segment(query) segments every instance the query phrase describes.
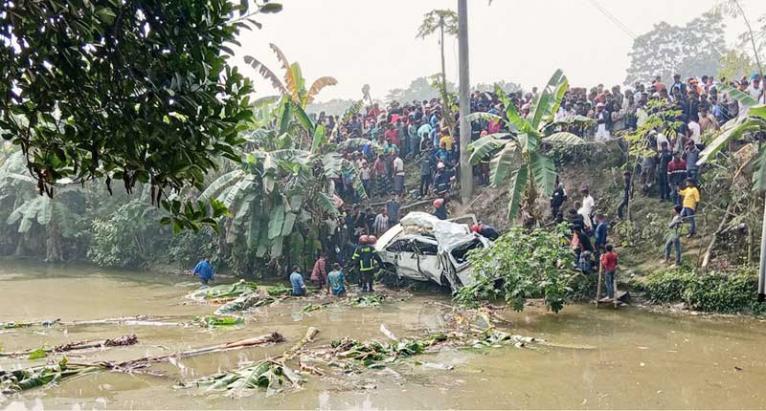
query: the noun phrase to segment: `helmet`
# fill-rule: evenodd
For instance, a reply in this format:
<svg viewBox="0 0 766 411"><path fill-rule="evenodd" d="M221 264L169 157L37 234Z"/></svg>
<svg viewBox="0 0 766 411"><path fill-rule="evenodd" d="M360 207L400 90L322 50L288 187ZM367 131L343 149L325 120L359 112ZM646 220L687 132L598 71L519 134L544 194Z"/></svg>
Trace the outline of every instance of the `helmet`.
<svg viewBox="0 0 766 411"><path fill-rule="evenodd" d="M359 238L359 244L368 244L369 242L369 236L367 235L361 235Z"/></svg>
<svg viewBox="0 0 766 411"><path fill-rule="evenodd" d="M479 233L480 229L480 225L478 224L473 224L471 227L471 232L478 233Z"/></svg>
<svg viewBox="0 0 766 411"><path fill-rule="evenodd" d="M433 203L434 208L441 208L444 204L444 199L440 198L438 198L434 200Z"/></svg>
<svg viewBox="0 0 766 411"><path fill-rule="evenodd" d="M374 235L369 235L368 238L368 244L373 245L377 242L377 237Z"/></svg>

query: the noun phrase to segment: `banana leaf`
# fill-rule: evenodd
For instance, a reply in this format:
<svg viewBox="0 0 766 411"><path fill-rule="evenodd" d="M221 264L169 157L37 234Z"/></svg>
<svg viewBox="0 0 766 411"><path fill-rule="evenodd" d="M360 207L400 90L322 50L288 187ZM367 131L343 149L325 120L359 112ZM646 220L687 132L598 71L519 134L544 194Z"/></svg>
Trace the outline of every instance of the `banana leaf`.
<svg viewBox="0 0 766 411"><path fill-rule="evenodd" d="M188 298L198 300L221 300L234 299L244 294L252 292L257 289L257 284L253 282L247 282L241 279L239 282L232 284L224 284L201 289L193 292L186 297Z"/></svg>
<svg viewBox="0 0 766 411"><path fill-rule="evenodd" d="M303 380L298 373L280 362L265 360L252 365L228 372L224 372L190 382L179 384L177 388L190 388L194 387L203 388L208 392L225 391L236 393L243 393L248 390L264 389L270 396L286 389L294 389L299 388Z"/></svg>
<svg viewBox="0 0 766 411"><path fill-rule="evenodd" d="M217 315L212 316L198 317L195 320L196 323L200 324L209 328L235 326L244 324L244 319L240 317L233 316Z"/></svg>

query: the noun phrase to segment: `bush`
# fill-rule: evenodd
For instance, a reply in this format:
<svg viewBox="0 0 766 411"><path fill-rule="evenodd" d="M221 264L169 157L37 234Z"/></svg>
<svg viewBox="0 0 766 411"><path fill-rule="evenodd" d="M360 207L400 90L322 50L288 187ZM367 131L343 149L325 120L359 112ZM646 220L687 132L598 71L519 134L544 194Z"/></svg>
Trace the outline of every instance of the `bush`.
<svg viewBox="0 0 766 411"><path fill-rule="evenodd" d="M643 285L643 288L649 301L653 303L675 303L684 301L684 293L686 289L696 276L692 271L684 270L673 270L669 271L662 271L653 273L648 276L646 281Z"/></svg>
<svg viewBox="0 0 766 411"><path fill-rule="evenodd" d="M92 230L92 238L87 254L88 258L94 263L101 266L132 268L140 268L160 258L166 259L166 253L171 234L167 227L161 226L158 221L156 208L146 205L140 200L134 200L117 209L106 218L95 218L91 224Z"/></svg>
<svg viewBox="0 0 766 411"><path fill-rule="evenodd" d="M764 305L757 302L756 296L757 284L757 276L754 272L745 270L733 273L719 273L699 274L686 268L674 271L668 271L653 273L648 277L644 287L650 301L660 303L685 303L689 308L702 311L724 313L737 313L748 312L756 314L763 313L766 309Z"/></svg>
<svg viewBox="0 0 766 411"><path fill-rule="evenodd" d="M500 237L492 247L472 251L469 257L476 279L475 284L460 289L455 297L456 302L466 305L476 305L480 300L501 298L519 312L523 310L526 298L543 298L548 309L557 312L561 310L572 292L569 283L574 273L571 269L572 255L566 244L565 232L566 228L562 226L554 232L538 229L529 232L517 227Z"/></svg>

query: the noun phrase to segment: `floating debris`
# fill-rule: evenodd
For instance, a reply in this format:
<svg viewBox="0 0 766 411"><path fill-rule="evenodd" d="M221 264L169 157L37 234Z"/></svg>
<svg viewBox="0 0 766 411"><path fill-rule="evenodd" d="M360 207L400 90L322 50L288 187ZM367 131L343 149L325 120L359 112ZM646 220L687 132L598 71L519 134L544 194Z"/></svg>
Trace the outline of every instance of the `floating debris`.
<svg viewBox="0 0 766 411"><path fill-rule="evenodd" d="M36 349L13 352L0 353L0 357L17 357L26 356L31 360L44 358L51 353L61 353L82 350L94 349L110 347L128 346L138 343L138 339L135 334L132 335L126 335L112 339L82 341L69 343L50 348L46 347L41 347Z"/></svg>
<svg viewBox="0 0 766 411"><path fill-rule="evenodd" d="M239 282L232 284L225 284L202 288L191 293L186 297L198 301L217 302L227 302L235 299L241 295L251 293L257 290L258 287L256 283L240 280Z"/></svg>
<svg viewBox="0 0 766 411"><path fill-rule="evenodd" d="M236 326L244 324L244 318L235 316L226 316L212 315L214 316L197 317L194 322L195 323L205 327L213 328L214 327L221 327Z"/></svg>

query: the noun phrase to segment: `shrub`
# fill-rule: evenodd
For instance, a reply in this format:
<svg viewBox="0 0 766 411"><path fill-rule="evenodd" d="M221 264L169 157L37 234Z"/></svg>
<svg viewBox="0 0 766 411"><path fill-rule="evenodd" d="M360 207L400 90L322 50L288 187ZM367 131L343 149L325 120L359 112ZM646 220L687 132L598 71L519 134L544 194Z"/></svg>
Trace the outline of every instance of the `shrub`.
<svg viewBox="0 0 766 411"><path fill-rule="evenodd" d="M549 310L557 312L562 309L572 290L569 286L569 282L574 273L571 269L572 255L566 244L565 236L566 228L562 227L553 232L541 229L537 229L529 232L517 227L499 238L492 247L472 251L469 256L476 279L475 283L459 290L455 298L457 302L466 305L476 305L479 300L501 298L516 310L521 311L527 298L543 298L546 306Z"/></svg>
<svg viewBox="0 0 766 411"><path fill-rule="evenodd" d="M732 273L725 273L715 272L707 274L700 274L688 269L652 273L647 279L644 286L648 299L652 302L663 303L673 303L684 302L689 308L702 311L724 313L737 313L748 312L756 314L763 313L766 309L763 304L757 302L756 298L757 282L757 276L753 271L744 270Z"/></svg>
<svg viewBox="0 0 766 411"><path fill-rule="evenodd" d="M684 301L684 291L694 279L696 276L692 271L684 270L670 270L666 271L655 272L649 275L643 287L650 302L655 303L675 303Z"/></svg>

